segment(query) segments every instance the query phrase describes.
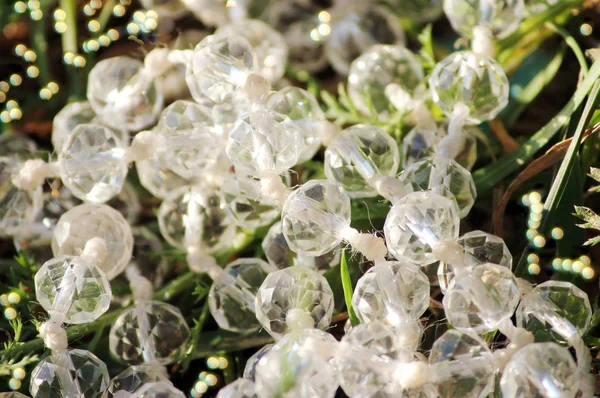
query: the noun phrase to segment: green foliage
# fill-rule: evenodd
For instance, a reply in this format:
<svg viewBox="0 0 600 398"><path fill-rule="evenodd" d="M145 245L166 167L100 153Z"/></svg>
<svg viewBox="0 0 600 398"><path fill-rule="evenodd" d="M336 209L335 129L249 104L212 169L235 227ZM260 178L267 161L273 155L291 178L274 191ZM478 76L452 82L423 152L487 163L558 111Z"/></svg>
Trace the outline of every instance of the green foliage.
<svg viewBox="0 0 600 398"><path fill-rule="evenodd" d="M345 301L349 318L351 322L352 326L357 326L360 322L353 308L352 304L352 300L353 290L352 283L349 272L346 257L346 250L342 251L340 267L341 282L343 287Z"/></svg>

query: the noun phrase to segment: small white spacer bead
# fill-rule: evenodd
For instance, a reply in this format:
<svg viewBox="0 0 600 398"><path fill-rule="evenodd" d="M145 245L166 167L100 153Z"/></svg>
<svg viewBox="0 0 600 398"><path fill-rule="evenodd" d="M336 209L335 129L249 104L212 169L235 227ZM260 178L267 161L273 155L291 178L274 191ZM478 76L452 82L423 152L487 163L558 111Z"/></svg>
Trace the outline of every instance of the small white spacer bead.
<svg viewBox="0 0 600 398"><path fill-rule="evenodd" d="M223 270L217 263L215 258L209 254L206 253L203 249L195 247L189 247L188 250L187 259L188 265L191 271L197 273L208 273L212 280L216 279L222 274Z"/></svg>
<svg viewBox="0 0 600 398"><path fill-rule="evenodd" d="M297 308L292 308L287 312L286 317L286 323L289 329L293 331L304 329L314 328L314 320L309 312L305 310Z"/></svg>
<svg viewBox="0 0 600 398"><path fill-rule="evenodd" d="M383 239L372 234L367 234L359 232L355 229L348 226L341 231L341 238L351 244L353 248L363 254L364 257L371 261L385 261L388 251Z"/></svg>
<svg viewBox="0 0 600 398"><path fill-rule="evenodd" d="M104 239L99 237L95 237L87 241L82 252L80 256L83 259L101 268L108 255L108 248Z"/></svg>
<svg viewBox="0 0 600 398"><path fill-rule="evenodd" d="M173 65L170 60L169 53L170 55L171 50L164 48L155 48L149 52L146 56L144 60L144 70L150 74L154 78L158 77L164 74Z"/></svg>
<svg viewBox="0 0 600 398"><path fill-rule="evenodd" d="M130 146L126 150L125 159L127 163L146 160L152 158L158 149L159 150L162 146L160 137L151 131L141 131L134 137Z"/></svg>
<svg viewBox="0 0 600 398"><path fill-rule="evenodd" d="M393 203L403 197L406 193L405 187L400 180L394 177L375 175L369 181L370 185L377 190L378 194Z"/></svg>
<svg viewBox="0 0 600 398"><path fill-rule="evenodd" d="M45 179L51 177L58 177L60 173L57 163L47 163L40 159L32 159L26 161L22 166L18 173L13 176L12 181L15 186L25 190L33 190L42 185Z"/></svg>
<svg viewBox="0 0 600 398"><path fill-rule="evenodd" d="M265 197L276 202L279 207L281 208L285 202L290 193L289 188L284 184L280 175L275 173L263 173L260 177L260 182L261 194Z"/></svg>
<svg viewBox="0 0 600 398"><path fill-rule="evenodd" d="M134 264L130 264L126 269L126 275L129 281L130 287L132 292L133 298L136 303L148 302L152 299L153 289L152 283L146 278L142 276L138 268Z"/></svg>
<svg viewBox="0 0 600 398"><path fill-rule="evenodd" d="M489 57L493 57L495 53L495 46L493 38L493 33L489 28L482 26L478 25L473 28L473 39L471 43L472 51L479 54Z"/></svg>
<svg viewBox="0 0 600 398"><path fill-rule="evenodd" d="M402 388L406 389L413 388L417 388L427 383L430 372L429 366L425 362L419 361L413 361L415 362L399 363L394 372L394 380L399 383Z"/></svg>
<svg viewBox="0 0 600 398"><path fill-rule="evenodd" d="M41 324L39 330L40 335L46 346L53 351L66 351L68 344L68 339L67 334L65 330L62 326L62 322L53 317L52 316L49 320Z"/></svg>
<svg viewBox="0 0 600 398"><path fill-rule="evenodd" d="M459 266L464 265L465 259L464 255L464 251L461 245L454 241L443 240L439 240L433 245L432 250L432 254L439 260L447 264L457 265Z"/></svg>
<svg viewBox="0 0 600 398"><path fill-rule="evenodd" d="M321 121L321 135L322 145L327 148L331 143L339 134L341 130L339 126L334 123L327 121Z"/></svg>

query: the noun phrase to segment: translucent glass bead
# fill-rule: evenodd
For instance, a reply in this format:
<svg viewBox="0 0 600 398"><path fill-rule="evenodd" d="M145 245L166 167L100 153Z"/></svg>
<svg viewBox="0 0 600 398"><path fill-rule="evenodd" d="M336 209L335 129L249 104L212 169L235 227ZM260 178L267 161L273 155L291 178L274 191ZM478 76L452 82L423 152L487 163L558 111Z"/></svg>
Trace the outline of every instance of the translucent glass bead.
<svg viewBox="0 0 600 398"><path fill-rule="evenodd" d="M190 184L191 183L172 170L164 163L164 159L160 159L158 155L156 155L152 158L136 162L136 168L141 185L153 195L159 198L165 198L171 192L179 188Z"/></svg>
<svg viewBox="0 0 600 398"><path fill-rule="evenodd" d="M168 376L163 367L150 364L141 364L129 367L111 380L105 395L105 398L130 398L132 393L133 393L144 384L164 380L168 380Z"/></svg>
<svg viewBox="0 0 600 398"><path fill-rule="evenodd" d="M22 159L29 159L34 158L38 149L37 144L26 135L21 133L5 131L4 133L0 135L0 158L5 157L14 157Z"/></svg>
<svg viewBox="0 0 600 398"><path fill-rule="evenodd" d="M364 274L357 283L352 299L352 303L358 317L363 323L379 321L393 327L398 327L416 320L424 313L429 306L429 293L430 289L428 277L417 266L406 261L402 262L383 262L379 263Z"/></svg>
<svg viewBox="0 0 600 398"><path fill-rule="evenodd" d="M268 97L266 105L268 109L283 115L291 119L302 132L304 140L304 149L299 156L298 163L312 159L321 146L322 142L322 125L325 120L325 116L314 96L301 88L291 86L286 87L279 91L275 92Z"/></svg>
<svg viewBox="0 0 600 398"><path fill-rule="evenodd" d="M464 253L464 265L470 267L476 266L487 263L499 264L512 270L512 256L503 240L499 237L482 231L476 230L467 233L461 236L457 242L463 249ZM440 263L438 270L438 277L441 290L445 292L449 283L454 277L454 268L452 264Z"/></svg>
<svg viewBox="0 0 600 398"><path fill-rule="evenodd" d="M108 205L121 213L126 220L131 224L136 224L141 210L141 207L138 195L136 190L131 183L125 181L122 189L117 196L110 200L107 204Z"/></svg>
<svg viewBox="0 0 600 398"><path fill-rule="evenodd" d="M351 6L347 5L332 9L332 17L325 47L325 51L328 59L335 70L342 75L348 75L350 63L358 56L375 44L393 44L402 45L404 41L404 35L398 20L387 8L371 4L357 4Z"/></svg>
<svg viewBox="0 0 600 398"><path fill-rule="evenodd" d="M136 392L131 395L131 398L185 398L184 394L176 388L173 385L170 381L166 380L162 380L144 384L140 387Z"/></svg>
<svg viewBox="0 0 600 398"><path fill-rule="evenodd" d="M407 346L400 335L398 335L397 330L381 322L374 320L374 321L360 324L351 328L342 338L342 342L351 347L362 347L370 350L378 356L393 359L407 360L412 359L413 346Z"/></svg>
<svg viewBox="0 0 600 398"><path fill-rule="evenodd" d="M492 354L486 344L480 337L473 333L456 330L448 330L434 342L429 358L429 362L437 365L436 370L441 381L435 384L439 397L457 397L478 398L486 397L493 390L495 378L495 371L491 360Z"/></svg>
<svg viewBox="0 0 600 398"><path fill-rule="evenodd" d="M215 35L221 37L227 37L233 35L239 35L246 38L256 53L258 72L265 78L271 82L277 82L284 74L288 56L288 50L287 45L283 36L267 24L257 19L244 19L246 20L237 21L217 29Z"/></svg>
<svg viewBox="0 0 600 398"><path fill-rule="evenodd" d="M219 393L217 394L217 398L254 398L257 396L256 394L254 382L245 378L241 378L228 385L219 390Z"/></svg>
<svg viewBox="0 0 600 398"><path fill-rule="evenodd" d="M516 353L504 369L500 382L500 389L503 397L509 398L526 397L575 397L578 392L578 374L576 364L568 350L554 343L537 343L528 345Z"/></svg>
<svg viewBox="0 0 600 398"><path fill-rule="evenodd" d="M163 99L161 94L156 88L154 81L149 72L145 71L141 61L125 56L119 56L110 58L97 62L90 72L88 79L87 97L93 109L106 125L119 129L125 129L131 131L139 131L155 122L163 106Z"/></svg>
<svg viewBox="0 0 600 398"><path fill-rule="evenodd" d="M191 247L203 248L214 251L230 243L236 231L226 214L224 209L225 205L220 196L208 189L197 186L184 186L170 193L163 201L159 209L157 217L161 234L173 246L184 249Z"/></svg>
<svg viewBox="0 0 600 398"><path fill-rule="evenodd" d="M523 299L517 311L517 325L530 331L534 334L536 341L552 341L564 345L568 345L571 338L578 332L581 336L586 331L590 324L592 316L592 310L588 296L585 292L569 282L555 281L548 281L535 287L532 292Z"/></svg>
<svg viewBox="0 0 600 398"><path fill-rule="evenodd" d="M239 35L233 35L222 37L211 35L202 40L194 49L193 56L186 69L186 81L193 97L197 102L202 103L206 97L215 104L232 103L237 91L243 86L249 74L256 71L258 67L258 63L255 51L247 39Z"/></svg>
<svg viewBox="0 0 600 398"><path fill-rule="evenodd" d="M348 93L352 101L359 111L366 115L370 115L371 111L367 101L370 101L374 111L381 117L385 118L389 117L391 104L386 94L386 87L391 84L395 84L401 87L404 92L413 98L417 99L423 96L425 91L423 70L421 64L417 58L411 51L400 45L375 45L361 55L352 62L348 79Z"/></svg>
<svg viewBox="0 0 600 398"><path fill-rule="evenodd" d="M342 131L331 143L325 151L325 174L329 180L340 185L350 197L355 198L376 196L376 191L370 184L375 176L395 176L399 165L399 155L398 146L392 137L379 127L367 125L356 125Z"/></svg>
<svg viewBox="0 0 600 398"><path fill-rule="evenodd" d="M264 198L261 194L260 181L255 177L250 175L245 171L237 169L235 174L228 178L220 189L221 197L225 204L225 210L230 217L234 220L236 225L250 229L254 229L271 223L279 216L280 212L277 205L274 201Z"/></svg>
<svg viewBox="0 0 600 398"><path fill-rule="evenodd" d="M155 361L162 365L170 364L186 352L190 335L190 331L179 309L167 303L152 301L131 307L122 313L111 328L109 339L111 353L122 361L132 364Z"/></svg>
<svg viewBox="0 0 600 398"><path fill-rule="evenodd" d="M504 320L510 318L513 314L519 301L519 290L514 276L508 268L496 264L488 263L477 266L458 275L450 282L443 300L444 310L450 324L456 328L472 330L478 333L482 333L494 330Z"/></svg>
<svg viewBox="0 0 600 398"><path fill-rule="evenodd" d="M477 196L475 184L470 172L453 160L444 157L434 156L414 163L404 170L399 179L404 185L407 192L424 191L431 191L455 201L458 207L459 213L459 217L463 218L467 216L471 209Z"/></svg>
<svg viewBox="0 0 600 398"><path fill-rule="evenodd" d="M259 175L266 172L282 174L297 163L299 156L304 149L304 145L302 132L295 123L285 116L271 111L263 110L257 110L249 113L237 121L230 131L226 151L228 156L236 167L242 167Z"/></svg>
<svg viewBox="0 0 600 398"><path fill-rule="evenodd" d="M68 256L60 256L45 262L35 276L36 297L42 307L51 314L56 314L63 316L66 323L77 324L92 322L103 314L109 308L112 295L110 284L104 273L97 266L86 261L80 257Z"/></svg>
<svg viewBox="0 0 600 398"><path fill-rule="evenodd" d="M60 175L64 184L74 195L82 200L94 203L104 203L118 194L122 189L128 170L128 165L124 157L124 145L109 129L101 125L93 124L83 124L76 127L68 138L59 154Z"/></svg>
<svg viewBox="0 0 600 398"><path fill-rule="evenodd" d="M73 208L62 215L56 226L52 240L52 250L55 256L68 255L79 256L83 250L88 240L97 237L103 238L107 246L107 257L101 267L109 281L121 273L128 264L131 258L133 247L133 240L131 228L122 215L115 210L105 205L91 204L83 204Z"/></svg>
<svg viewBox="0 0 600 398"><path fill-rule="evenodd" d="M255 300L258 290L268 274L278 269L276 267L258 258L250 258L248 259L239 259L227 265L219 277L213 282L209 294L209 307L211 314L219 326L223 329L238 332L249 332L257 330L260 326L255 314Z"/></svg>
<svg viewBox="0 0 600 398"><path fill-rule="evenodd" d="M508 104L509 84L506 75L501 66L492 58L469 51L462 51L453 53L438 63L431 74L429 83L433 100L449 118L458 102L463 103L469 108L470 113L468 121L472 124L477 124L494 118Z"/></svg>
<svg viewBox="0 0 600 398"><path fill-rule="evenodd" d="M478 0L474 1L466 0L446 0L444 3L444 11L454 29L458 32L466 36L471 36L473 32L473 28L478 25L490 29L496 37L502 38L514 31L525 16L525 8L522 0Z"/></svg>
<svg viewBox="0 0 600 398"><path fill-rule="evenodd" d="M407 195L394 204L386 218L384 229L388 250L398 259L404 258L424 266L438 261L432 253L432 247L440 240L454 241L458 238L459 228L459 219L456 204L451 200L433 192L414 192Z"/></svg>
<svg viewBox="0 0 600 398"><path fill-rule="evenodd" d="M282 210L282 231L291 249L301 255L320 256L330 251L339 245L342 241L341 233L350 223L350 199L338 186L330 182L321 180L312 180L302 185L289 196Z"/></svg>
<svg viewBox="0 0 600 398"><path fill-rule="evenodd" d="M140 270L141 274L151 281L156 288L162 286L163 279L170 269L170 264L166 257L162 256L156 256L154 253L162 252L164 248L163 241L148 228L144 226L132 227L132 232L134 240L133 254L132 256L133 262Z"/></svg>
<svg viewBox="0 0 600 398"><path fill-rule="evenodd" d="M0 394L0 398L29 398L29 397L16 391L11 391L13 392L1 392Z"/></svg>
<svg viewBox="0 0 600 398"><path fill-rule="evenodd" d="M253 381L255 380L256 367L261 359L265 355L270 351L274 344L268 344L262 347L247 360L244 370L243 375L244 378Z"/></svg>
<svg viewBox="0 0 600 398"><path fill-rule="evenodd" d="M16 158L0 157L0 235L9 235L16 231L20 224L29 221L34 221L36 217L40 212L43 206L41 186L34 190L22 190L15 186L12 181L13 174L17 173L22 164Z"/></svg>
<svg viewBox="0 0 600 398"><path fill-rule="evenodd" d="M339 264L341 250L337 247L331 251L317 257L299 255L290 249L289 245L282 232L282 226L281 222L276 222L269 230L262 243L263 250L268 261L275 266L280 269L286 268L295 265L301 265L322 272L326 272L329 268Z"/></svg>
<svg viewBox="0 0 600 398"><path fill-rule="evenodd" d="M96 116L96 115L88 101L82 101L68 104L59 111L53 119L52 130L52 143L56 152L60 152L69 135L77 125L91 123Z"/></svg>
<svg viewBox="0 0 600 398"><path fill-rule="evenodd" d="M274 338L279 339L290 330L287 321L287 316L290 310L297 309L310 314L316 328L325 329L329 326L333 310L334 300L333 294L327 280L319 274L304 267L296 266L272 272L267 276L257 293L255 306L256 316L261 324Z"/></svg>
<svg viewBox="0 0 600 398"><path fill-rule="evenodd" d="M68 398L100 398L107 388L109 383L109 377L106 365L88 350L72 349L59 353L52 354L40 361L30 374L30 393L33 398L53 397Z"/></svg>
<svg viewBox="0 0 600 398"><path fill-rule="evenodd" d="M261 359L256 368L256 393L261 398L269 398L277 396L304 398L333 398L338 386L337 376L332 363L332 359L339 343L329 334L315 329L305 329L301 331L284 337Z"/></svg>
<svg viewBox="0 0 600 398"><path fill-rule="evenodd" d="M443 0L393 0L389 2L396 14L405 17L418 24L420 23L431 22L439 18L442 12L442 6Z"/></svg>

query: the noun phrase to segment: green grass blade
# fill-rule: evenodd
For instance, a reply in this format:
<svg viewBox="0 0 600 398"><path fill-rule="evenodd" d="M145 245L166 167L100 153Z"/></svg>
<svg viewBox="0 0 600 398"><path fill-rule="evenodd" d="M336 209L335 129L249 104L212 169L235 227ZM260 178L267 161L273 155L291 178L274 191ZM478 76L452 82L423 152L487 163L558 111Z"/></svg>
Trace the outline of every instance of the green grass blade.
<svg viewBox="0 0 600 398"><path fill-rule="evenodd" d="M353 289L351 280L348 268L346 256L346 252L345 249L342 253L340 267L340 273L348 315L352 326L357 326L360 322L355 313L353 309L352 302Z"/></svg>
<svg viewBox="0 0 600 398"><path fill-rule="evenodd" d="M586 58L584 54L579 45L573 36L565 29L551 22L549 22L545 25L550 27L557 32L562 36L565 42L571 49L576 57L584 76L588 73L589 69Z"/></svg>

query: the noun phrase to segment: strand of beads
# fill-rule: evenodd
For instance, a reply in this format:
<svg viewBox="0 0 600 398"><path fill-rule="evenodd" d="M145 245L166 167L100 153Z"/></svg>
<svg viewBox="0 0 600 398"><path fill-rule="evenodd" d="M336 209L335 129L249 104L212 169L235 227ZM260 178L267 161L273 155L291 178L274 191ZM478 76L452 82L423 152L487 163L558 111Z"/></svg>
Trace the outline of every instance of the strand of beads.
<svg viewBox="0 0 600 398"><path fill-rule="evenodd" d="M133 296L134 305L122 313L111 328L109 337L110 349L113 355L131 366L111 380L107 393L108 398L125 396L138 397L156 397L183 398L184 394L175 388L169 380L165 366L180 357L187 349L190 331L179 310L175 307L166 303L151 301L153 291L151 282L140 274L139 268L132 264L126 270Z"/></svg>
<svg viewBox="0 0 600 398"><path fill-rule="evenodd" d="M60 256L50 260L43 265L35 276L36 296L41 305L48 311L49 319L40 325L39 332L45 344L51 351L51 355L41 360L31 374L30 392L33 398L49 396L64 397L100 397L108 385L108 372L105 364L89 351L78 349L68 349L67 333L62 327L62 323L79 324L91 322L101 316L109 308L111 297L111 289L108 279L98 265L104 263L107 258L107 243L101 238L95 237L87 241L80 256Z"/></svg>

